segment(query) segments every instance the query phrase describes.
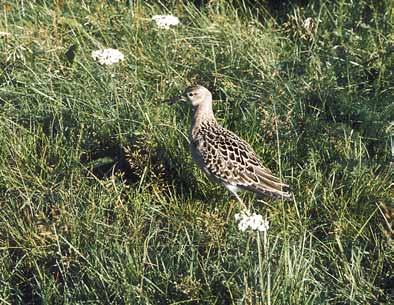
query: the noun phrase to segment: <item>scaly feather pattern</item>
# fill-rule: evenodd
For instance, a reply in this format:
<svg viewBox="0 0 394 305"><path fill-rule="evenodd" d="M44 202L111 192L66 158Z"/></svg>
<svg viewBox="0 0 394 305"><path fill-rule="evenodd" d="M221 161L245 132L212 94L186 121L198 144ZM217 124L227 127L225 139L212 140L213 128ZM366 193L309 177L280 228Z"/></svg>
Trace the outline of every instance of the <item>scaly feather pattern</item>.
<svg viewBox="0 0 394 305"><path fill-rule="evenodd" d="M248 143L229 130L221 126L214 120L210 120L202 123L191 132L190 147L195 160L210 178L225 185L229 184L238 188L255 192L263 195L267 195L275 197L282 197L286 199L290 198L290 194L286 192L288 186L280 181L277 177L273 176L270 170L262 165L260 161L251 147Z"/></svg>
<svg viewBox="0 0 394 305"><path fill-rule="evenodd" d="M239 190L246 190L254 192L260 195L266 195L286 199L290 199L291 195L288 191L288 185L280 181L280 179L274 176L268 168L264 167L249 144L234 133L218 124L214 116L212 108L212 97L210 91L201 86L195 86L187 89L186 94L193 106L193 121L190 133L190 149L194 160L205 173L214 181L223 185L232 192L242 202L236 193Z"/></svg>

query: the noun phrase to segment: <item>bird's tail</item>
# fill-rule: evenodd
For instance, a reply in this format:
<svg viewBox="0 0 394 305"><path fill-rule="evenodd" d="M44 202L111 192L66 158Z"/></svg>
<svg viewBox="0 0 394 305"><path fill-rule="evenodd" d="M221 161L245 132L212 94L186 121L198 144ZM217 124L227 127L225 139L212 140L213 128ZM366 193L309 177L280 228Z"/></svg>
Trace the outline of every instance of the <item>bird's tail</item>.
<svg viewBox="0 0 394 305"><path fill-rule="evenodd" d="M285 184L284 183L282 188L277 190L272 190L264 188L262 188L258 186L250 186L254 189L250 189L253 191L258 195L263 196L268 196L277 199L282 199L288 201L293 201L293 196L289 189L289 186Z"/></svg>
<svg viewBox="0 0 394 305"><path fill-rule="evenodd" d="M242 186L248 190L257 193L258 195L269 196L275 198L281 198L285 200L292 200L293 197L288 185L280 181L280 179L276 177L270 172L265 169L261 168L255 168L255 174L254 178L256 178L253 183L249 183Z"/></svg>

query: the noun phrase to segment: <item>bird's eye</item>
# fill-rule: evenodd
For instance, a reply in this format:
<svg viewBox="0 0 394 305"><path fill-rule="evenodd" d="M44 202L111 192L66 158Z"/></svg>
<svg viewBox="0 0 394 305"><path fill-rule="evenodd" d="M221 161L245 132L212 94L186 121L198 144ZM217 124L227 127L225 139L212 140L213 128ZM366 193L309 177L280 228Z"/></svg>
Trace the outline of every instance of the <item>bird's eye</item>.
<svg viewBox="0 0 394 305"><path fill-rule="evenodd" d="M191 97L194 95L194 94L190 92L189 94L188 92L188 96Z"/></svg>

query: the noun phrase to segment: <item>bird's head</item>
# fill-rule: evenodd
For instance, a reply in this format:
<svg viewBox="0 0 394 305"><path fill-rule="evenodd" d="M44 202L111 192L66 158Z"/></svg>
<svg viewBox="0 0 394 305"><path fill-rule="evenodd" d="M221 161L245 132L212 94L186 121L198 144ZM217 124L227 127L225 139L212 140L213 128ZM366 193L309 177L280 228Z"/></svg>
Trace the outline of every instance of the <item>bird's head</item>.
<svg viewBox="0 0 394 305"><path fill-rule="evenodd" d="M203 106L203 105L208 103L212 103L212 95L210 91L206 88L200 85L195 85L197 86L192 86L187 88L185 92L185 96L187 100L191 102L192 106L196 108L196 107Z"/></svg>

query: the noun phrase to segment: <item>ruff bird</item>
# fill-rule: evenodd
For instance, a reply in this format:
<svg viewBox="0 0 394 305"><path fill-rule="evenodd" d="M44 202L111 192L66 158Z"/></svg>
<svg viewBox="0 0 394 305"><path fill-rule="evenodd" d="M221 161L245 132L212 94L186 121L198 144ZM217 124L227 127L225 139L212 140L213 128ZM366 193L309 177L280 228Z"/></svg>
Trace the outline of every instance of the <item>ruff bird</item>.
<svg viewBox="0 0 394 305"><path fill-rule="evenodd" d="M210 91L203 86L197 85L188 88L185 93L186 99L192 104L193 110L193 115L189 138L190 142L190 150L194 161L211 180L222 185L234 194L243 207L246 208L244 203L236 192L244 190L253 192L259 195L264 195L276 198L291 199L291 195L288 191L288 185L284 183L271 172L268 168L264 167L254 151L249 144L234 133L218 124L215 118L212 107L212 95Z"/></svg>

